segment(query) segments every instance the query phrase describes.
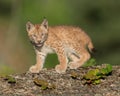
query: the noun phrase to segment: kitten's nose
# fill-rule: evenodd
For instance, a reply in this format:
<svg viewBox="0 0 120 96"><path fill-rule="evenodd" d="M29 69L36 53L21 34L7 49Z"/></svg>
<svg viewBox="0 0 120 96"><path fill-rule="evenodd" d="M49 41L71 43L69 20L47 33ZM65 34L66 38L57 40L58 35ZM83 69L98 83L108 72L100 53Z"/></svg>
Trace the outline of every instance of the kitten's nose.
<svg viewBox="0 0 120 96"><path fill-rule="evenodd" d="M42 42L40 41L42 40L38 39L38 43Z"/></svg>
<svg viewBox="0 0 120 96"><path fill-rule="evenodd" d="M37 38L37 42L40 42L42 40L39 38Z"/></svg>

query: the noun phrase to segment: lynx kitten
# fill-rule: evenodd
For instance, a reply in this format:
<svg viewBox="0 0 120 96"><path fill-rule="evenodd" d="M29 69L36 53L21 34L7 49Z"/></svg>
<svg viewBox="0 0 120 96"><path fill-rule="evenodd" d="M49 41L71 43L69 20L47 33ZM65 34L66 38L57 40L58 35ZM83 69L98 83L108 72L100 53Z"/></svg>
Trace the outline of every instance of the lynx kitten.
<svg viewBox="0 0 120 96"><path fill-rule="evenodd" d="M66 26L56 26L52 27L48 26L48 22L45 18L41 24L35 24L35 25L30 22L29 21L26 25L26 29L28 33L29 38L31 42L34 47L36 54L36 63L34 66L30 67L29 71L33 73L39 73L39 72L43 67L44 62L46 57L48 53L52 53L54 52L58 55L58 59L60 64L58 65L56 65L55 69L58 73L62 73L66 71L67 67L67 63L71 69L76 69L84 64L90 57L90 55L87 49L89 49L89 51L92 51L93 49L94 48L90 38L86 33L79 28L78 27ZM68 62L68 57L70 60L70 62Z"/></svg>

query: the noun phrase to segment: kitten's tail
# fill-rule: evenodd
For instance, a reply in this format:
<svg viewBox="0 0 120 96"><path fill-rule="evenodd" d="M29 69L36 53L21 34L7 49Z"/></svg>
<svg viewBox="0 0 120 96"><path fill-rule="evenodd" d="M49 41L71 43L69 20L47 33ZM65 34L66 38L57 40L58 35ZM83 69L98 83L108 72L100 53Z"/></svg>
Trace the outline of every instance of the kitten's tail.
<svg viewBox="0 0 120 96"><path fill-rule="evenodd" d="M96 51L96 49L94 47L92 42L89 42L88 44L88 48L91 53L97 52Z"/></svg>

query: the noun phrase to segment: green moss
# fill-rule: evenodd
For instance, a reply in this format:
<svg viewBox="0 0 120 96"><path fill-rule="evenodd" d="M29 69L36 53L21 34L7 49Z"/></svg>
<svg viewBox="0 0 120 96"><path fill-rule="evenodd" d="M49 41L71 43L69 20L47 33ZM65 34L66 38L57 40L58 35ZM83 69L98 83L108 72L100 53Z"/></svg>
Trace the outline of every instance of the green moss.
<svg viewBox="0 0 120 96"><path fill-rule="evenodd" d="M101 74L104 75L109 75L112 71L112 65L108 64L107 63L106 68L102 68L100 71Z"/></svg>
<svg viewBox="0 0 120 96"><path fill-rule="evenodd" d="M41 87L42 90L44 90L48 88L48 82L44 80L41 80L37 78L35 78L34 81L35 84Z"/></svg>
<svg viewBox="0 0 120 96"><path fill-rule="evenodd" d="M93 58L89 59L83 66L83 67L87 67L91 66L96 65L96 60Z"/></svg>
<svg viewBox="0 0 120 96"><path fill-rule="evenodd" d="M34 83L38 86L40 86L42 90L51 89L55 89L56 87L54 84L50 83L46 82L48 81L37 79L39 78L35 78L34 81Z"/></svg>
<svg viewBox="0 0 120 96"><path fill-rule="evenodd" d="M14 77L6 75L4 78L3 76L4 80L5 80L9 83L14 84L12 83L16 83L16 79Z"/></svg>
<svg viewBox="0 0 120 96"><path fill-rule="evenodd" d="M104 78L109 75L112 71L112 66L110 64L106 64L105 68L98 69L94 69L87 72L83 77L86 81L86 83L97 84L101 83L100 82L100 79Z"/></svg>

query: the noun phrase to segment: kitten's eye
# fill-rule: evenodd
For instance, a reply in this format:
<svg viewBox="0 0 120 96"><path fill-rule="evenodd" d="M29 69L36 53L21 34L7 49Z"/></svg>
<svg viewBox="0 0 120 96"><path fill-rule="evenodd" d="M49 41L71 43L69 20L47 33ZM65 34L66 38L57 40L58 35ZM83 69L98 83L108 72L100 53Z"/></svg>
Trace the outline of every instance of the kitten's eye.
<svg viewBox="0 0 120 96"><path fill-rule="evenodd" d="M33 37L34 38L38 37L34 34Z"/></svg>

